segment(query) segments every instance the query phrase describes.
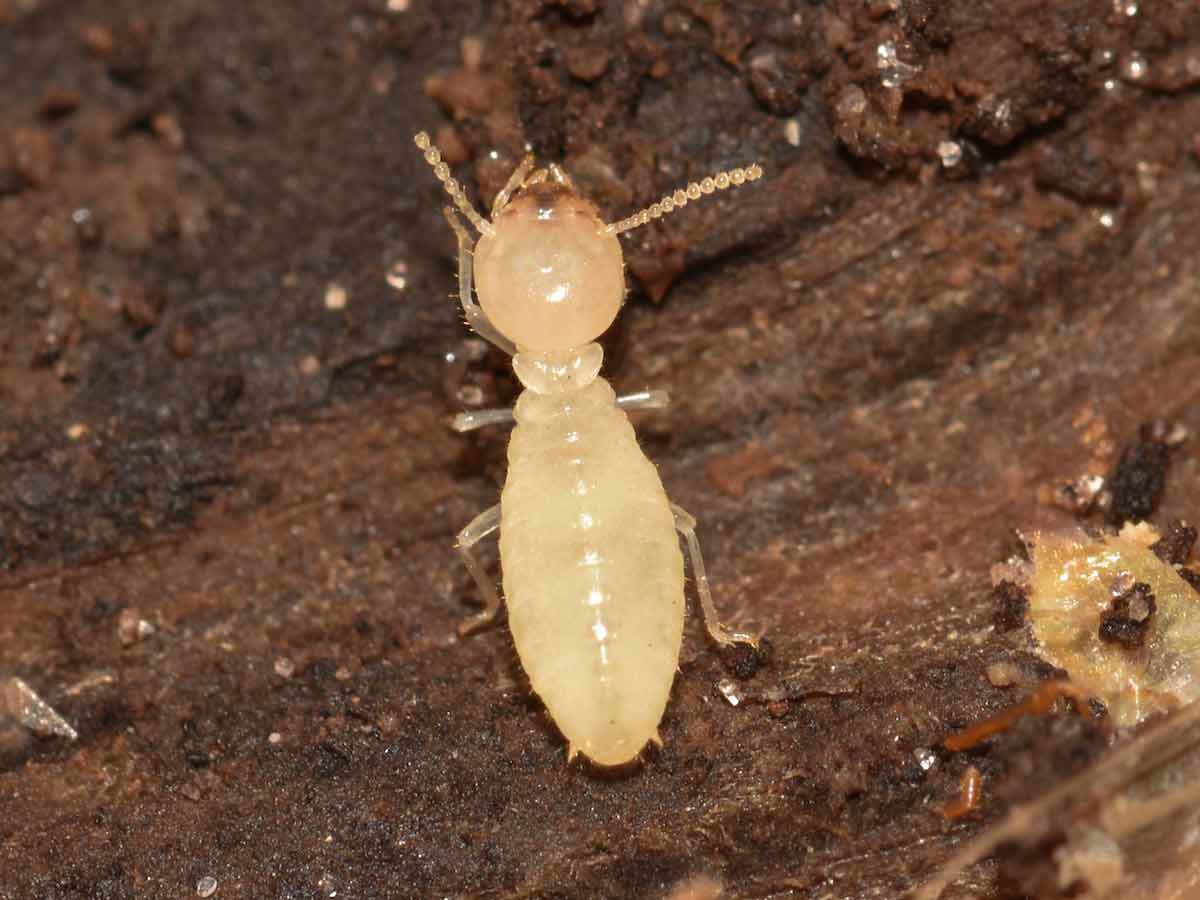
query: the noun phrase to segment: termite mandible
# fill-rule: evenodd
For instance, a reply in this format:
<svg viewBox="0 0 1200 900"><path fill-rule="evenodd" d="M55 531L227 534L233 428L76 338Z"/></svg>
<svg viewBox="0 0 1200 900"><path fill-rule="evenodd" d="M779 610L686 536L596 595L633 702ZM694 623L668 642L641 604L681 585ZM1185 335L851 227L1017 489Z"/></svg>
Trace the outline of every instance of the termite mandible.
<svg viewBox="0 0 1200 900"><path fill-rule="evenodd" d="M457 415L453 425L459 432L516 420L508 448L508 474L499 503L479 515L458 534L457 547L484 600L484 609L459 627L464 634L495 619L501 598L472 548L498 528L503 586L512 636L522 665L568 745L568 760L580 752L602 767L634 761L650 740L661 745L658 730L678 665L684 620L684 569L678 534L684 538L708 632L718 644L759 646L755 637L730 630L718 620L691 514L669 501L656 469L639 448L625 409L662 409L669 402L665 391L651 390L618 397L600 373L602 349L595 341L617 317L625 292L624 262L618 235L713 192L760 178L758 164L725 172L688 185L619 223L604 224L595 206L577 193L568 175L556 164L535 170L534 156L527 154L495 199L489 220L475 210L424 131L414 141L459 210L481 235L476 245L450 206L443 211L458 240L461 305L470 329L511 356L513 368L524 389L513 410L487 410Z"/></svg>

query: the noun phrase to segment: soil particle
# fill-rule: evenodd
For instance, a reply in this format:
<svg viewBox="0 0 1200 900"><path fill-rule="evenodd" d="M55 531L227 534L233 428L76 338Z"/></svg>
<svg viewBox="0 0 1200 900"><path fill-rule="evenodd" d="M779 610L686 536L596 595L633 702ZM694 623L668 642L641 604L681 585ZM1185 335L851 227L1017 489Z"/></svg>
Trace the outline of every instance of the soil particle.
<svg viewBox="0 0 1200 900"><path fill-rule="evenodd" d="M1109 205L1117 203L1121 196L1121 184L1116 173L1107 161L1107 157L1102 148L1093 147L1084 141L1073 145L1047 145L1039 155L1035 170L1035 183L1041 188L1059 192L1081 203Z"/></svg>
<svg viewBox="0 0 1200 900"><path fill-rule="evenodd" d="M1138 437L1124 448L1116 465L1106 482L1112 498L1108 513L1108 521L1114 525L1147 520L1157 507L1163 493L1169 457L1169 448L1164 439L1165 429L1156 425L1142 425Z"/></svg>
<svg viewBox="0 0 1200 900"><path fill-rule="evenodd" d="M218 378L210 384L207 396L210 414L214 419L226 419L242 396L245 389L245 378L239 374L228 374Z"/></svg>
<svg viewBox="0 0 1200 900"><path fill-rule="evenodd" d="M765 478L787 467L769 449L758 444L751 444L732 456L712 459L705 470L710 481L717 489L731 497L740 497L745 494L749 483Z"/></svg>
<svg viewBox="0 0 1200 900"><path fill-rule="evenodd" d="M1110 608L1101 617L1099 628L1099 639L1107 643L1116 643L1129 650L1139 649L1144 643L1156 609L1155 597L1149 585L1139 581L1112 600Z"/></svg>
<svg viewBox="0 0 1200 900"><path fill-rule="evenodd" d="M55 153L52 136L44 129L34 126L16 128L9 136L9 154L15 171L30 187L40 187L45 185L51 180L55 164Z"/></svg>
<svg viewBox="0 0 1200 900"><path fill-rule="evenodd" d="M1011 631L1023 627L1029 606L1029 598L1026 590L1010 580L1002 580L995 587L993 593L995 608L993 616L993 625L997 632Z"/></svg>
<svg viewBox="0 0 1200 900"><path fill-rule="evenodd" d="M744 680L752 678L763 665L769 664L772 653L773 647L769 639L764 637L759 639L757 646L741 642L722 648L722 659L727 670L737 679Z"/></svg>
<svg viewBox="0 0 1200 900"><path fill-rule="evenodd" d="M1151 546L1151 550L1163 561L1176 566L1183 566L1190 557L1197 538L1197 529L1179 520L1170 523L1161 538Z"/></svg>

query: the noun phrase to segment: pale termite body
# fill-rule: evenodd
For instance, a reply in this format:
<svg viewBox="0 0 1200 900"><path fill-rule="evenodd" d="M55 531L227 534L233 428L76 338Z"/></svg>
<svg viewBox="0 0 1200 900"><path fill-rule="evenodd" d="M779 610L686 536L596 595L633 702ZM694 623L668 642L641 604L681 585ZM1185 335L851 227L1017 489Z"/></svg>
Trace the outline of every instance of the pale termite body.
<svg viewBox="0 0 1200 900"><path fill-rule="evenodd" d="M649 741L655 741L678 665L684 620L684 563L678 538L684 538L709 633L719 644L758 643L721 625L714 608L691 516L670 502L654 465L642 453L624 409L665 407L666 392L647 391L618 398L599 373L603 354L596 340L615 319L625 294L624 263L617 235L711 192L760 177L758 166L738 169L689 185L622 222L606 225L557 165L535 171L532 156L525 159L495 200L490 221L476 213L424 132L415 140L459 209L482 235L473 249L465 227L448 207L445 213L459 240L461 302L468 323L476 333L513 356L513 368L524 389L513 411L493 410L458 415L454 425L459 431L516 420L508 449L508 476L498 504L477 517L459 533L458 547L486 603L483 611L463 624L463 633L494 619L501 597L471 548L498 528L502 576L510 628L521 663L574 756L580 752L600 765L615 766L634 760Z"/></svg>

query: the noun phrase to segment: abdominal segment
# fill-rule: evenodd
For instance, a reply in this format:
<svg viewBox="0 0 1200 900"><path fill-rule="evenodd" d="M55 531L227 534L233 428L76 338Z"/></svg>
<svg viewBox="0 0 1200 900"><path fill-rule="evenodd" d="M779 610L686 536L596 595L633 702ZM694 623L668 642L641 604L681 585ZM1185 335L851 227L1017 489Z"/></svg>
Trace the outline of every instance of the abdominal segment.
<svg viewBox="0 0 1200 900"><path fill-rule="evenodd" d="M509 479L502 498L501 553L509 624L518 653L534 688L572 748L603 765L617 765L635 758L647 741L655 738L678 664L684 612L683 563L671 511L654 467L643 457L630 432L628 441L617 440L591 447L591 459L574 467L574 476L596 486L582 491L546 491L547 480L559 482L562 466L524 465L510 454ZM623 476L605 484L600 473Z"/></svg>
<svg viewBox="0 0 1200 900"><path fill-rule="evenodd" d="M631 760L655 734L667 702L678 661L683 619L682 563L674 530L650 536L633 526L623 533L611 532L606 547L567 540L548 540L545 554L530 554L527 561L506 559L505 583L510 626L519 655L533 686L573 748L602 764L613 765ZM589 564L583 560L597 557L602 561Z"/></svg>

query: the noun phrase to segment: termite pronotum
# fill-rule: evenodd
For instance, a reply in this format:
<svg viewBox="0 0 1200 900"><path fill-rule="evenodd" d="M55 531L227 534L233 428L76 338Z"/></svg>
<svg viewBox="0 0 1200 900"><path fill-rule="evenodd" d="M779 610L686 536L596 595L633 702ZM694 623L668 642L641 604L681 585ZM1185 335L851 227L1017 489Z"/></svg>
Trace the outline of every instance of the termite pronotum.
<svg viewBox="0 0 1200 900"><path fill-rule="evenodd" d="M498 528L503 582L512 636L525 672L569 745L569 759L581 752L599 765L615 766L634 760L649 741L655 741L678 665L684 617L684 575L678 535L684 538L709 635L720 644L758 644L752 636L728 630L717 618L691 515L669 501L655 467L641 451L624 410L666 407L667 392L651 390L619 397L601 376L602 349L595 341L614 321L625 295L624 264L618 235L708 194L760 178L762 169L753 164L692 183L619 223L605 224L557 164L534 171L533 155L526 156L496 198L488 220L473 207L424 132L414 140L457 207L482 236L474 247L464 225L449 206L444 213L458 240L461 303L469 328L508 354L524 390L513 409L459 414L453 425L459 432L515 420L508 451L508 476L499 503L479 515L458 534L457 547L485 602L484 611L462 623L463 634L495 618L501 597L471 548Z"/></svg>

